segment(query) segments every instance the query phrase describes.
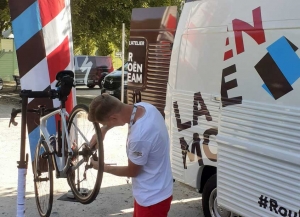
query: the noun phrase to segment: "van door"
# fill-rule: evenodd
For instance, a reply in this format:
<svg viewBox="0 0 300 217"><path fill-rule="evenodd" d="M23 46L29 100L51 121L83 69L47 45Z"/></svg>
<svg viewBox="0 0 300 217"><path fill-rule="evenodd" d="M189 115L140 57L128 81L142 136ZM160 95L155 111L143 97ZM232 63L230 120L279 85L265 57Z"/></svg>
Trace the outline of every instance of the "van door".
<svg viewBox="0 0 300 217"><path fill-rule="evenodd" d="M233 55L227 60L223 70L223 93L221 115L218 139L219 148L218 153L218 204L244 216L288 216L292 217L299 216L300 202L300 115L300 61L299 57L300 37L300 15L298 11L300 4L298 0L286 2L268 0L262 1L255 1L232 1L229 27L229 44L233 45ZM230 82L233 84L229 90Z"/></svg>
<svg viewBox="0 0 300 217"><path fill-rule="evenodd" d="M222 18L206 20L206 12L210 13L212 6L201 1L198 1L186 4L178 25L171 58L166 109L166 122L168 126L171 140L172 150L172 167L174 178L191 186L199 189L201 172L205 166L217 167L217 149L216 136L218 135L219 111L221 100L220 94L222 74L220 70L220 66L223 62L224 54L222 51L226 42L227 26L221 22ZM222 8L216 8L221 11ZM223 11L221 14L226 15Z"/></svg>

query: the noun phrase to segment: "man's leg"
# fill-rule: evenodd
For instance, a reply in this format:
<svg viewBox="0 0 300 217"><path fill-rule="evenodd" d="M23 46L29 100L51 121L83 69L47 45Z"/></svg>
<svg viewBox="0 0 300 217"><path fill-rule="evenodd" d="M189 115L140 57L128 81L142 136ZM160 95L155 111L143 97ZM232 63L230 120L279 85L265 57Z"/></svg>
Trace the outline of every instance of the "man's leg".
<svg viewBox="0 0 300 217"><path fill-rule="evenodd" d="M151 214L151 216L160 217L167 217L168 215L168 213L170 209L171 203L173 197L172 196L159 203L154 205L150 206Z"/></svg>
<svg viewBox="0 0 300 217"><path fill-rule="evenodd" d="M152 217L149 207L144 207L139 205L136 201L135 199L134 202L134 210L133 217Z"/></svg>
<svg viewBox="0 0 300 217"><path fill-rule="evenodd" d="M134 210L133 217L167 217L169 212L172 199L172 196L161 202L148 207L146 207L140 206L135 200L134 202Z"/></svg>

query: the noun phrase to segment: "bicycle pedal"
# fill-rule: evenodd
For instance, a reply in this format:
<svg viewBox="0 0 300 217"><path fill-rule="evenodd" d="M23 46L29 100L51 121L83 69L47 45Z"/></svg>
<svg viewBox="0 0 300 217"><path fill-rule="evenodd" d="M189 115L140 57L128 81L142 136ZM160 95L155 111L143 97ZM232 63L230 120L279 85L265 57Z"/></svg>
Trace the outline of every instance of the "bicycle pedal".
<svg viewBox="0 0 300 217"><path fill-rule="evenodd" d="M81 188L79 192L81 193L79 194L86 195L84 196L88 195L89 191L87 188Z"/></svg>
<svg viewBox="0 0 300 217"><path fill-rule="evenodd" d="M67 193L67 197L72 199L76 198L75 197L73 193L72 190L69 190Z"/></svg>

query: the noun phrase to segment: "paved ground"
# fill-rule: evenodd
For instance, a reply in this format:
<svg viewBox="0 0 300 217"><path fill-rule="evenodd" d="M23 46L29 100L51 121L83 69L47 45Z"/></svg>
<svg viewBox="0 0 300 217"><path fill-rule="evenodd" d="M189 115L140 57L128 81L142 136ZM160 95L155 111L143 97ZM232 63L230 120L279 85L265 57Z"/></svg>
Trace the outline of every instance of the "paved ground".
<svg viewBox="0 0 300 217"><path fill-rule="evenodd" d="M53 207L51 216L57 216L61 217L70 216L74 217L91 216L99 216L103 217L110 216L121 216L128 217L132 216L133 199L131 195L131 185L126 183L125 178L116 177L108 174L104 174L102 185L100 193L94 202L88 205L83 205L76 202L69 202L58 200L58 198L65 194L69 188L65 179L54 179L54 196ZM20 107L16 100L12 100L9 96L17 95L17 92L9 91L8 93L5 91L0 92L0 164L1 168L0 173L0 216L7 217L16 216L17 176L17 161L19 160L20 130L20 126L8 128L10 113L12 107ZM203 216L201 208L201 196L193 190L175 181L174 186L174 197L169 216L174 217L199 217ZM111 130L107 135L104 142L105 148L105 160L118 163L118 165L126 165L125 144L127 130L126 126ZM26 193L26 216L33 217L38 216L34 195L32 169L30 165L27 172ZM16 119L20 124L20 116ZM91 95L83 92L83 95ZM27 146L27 153L29 151Z"/></svg>

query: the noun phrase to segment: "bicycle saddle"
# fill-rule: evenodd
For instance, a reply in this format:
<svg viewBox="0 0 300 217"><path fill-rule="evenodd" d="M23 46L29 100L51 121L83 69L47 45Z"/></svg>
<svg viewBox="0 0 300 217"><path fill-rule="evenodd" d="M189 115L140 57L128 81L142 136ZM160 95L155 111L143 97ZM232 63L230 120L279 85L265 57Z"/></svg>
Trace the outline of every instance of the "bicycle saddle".
<svg viewBox="0 0 300 217"><path fill-rule="evenodd" d="M69 94L70 94L72 87L75 87L74 82L74 75L73 71L69 70L64 70L59 72L58 72L56 76L56 80L58 81L56 84L56 86L59 90L59 100L62 101L66 101Z"/></svg>
<svg viewBox="0 0 300 217"><path fill-rule="evenodd" d="M59 72L58 72L56 76L56 80L59 81L61 81L62 78L66 76L70 76L70 77L74 78L74 72L70 70L64 70Z"/></svg>

